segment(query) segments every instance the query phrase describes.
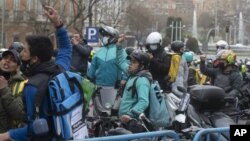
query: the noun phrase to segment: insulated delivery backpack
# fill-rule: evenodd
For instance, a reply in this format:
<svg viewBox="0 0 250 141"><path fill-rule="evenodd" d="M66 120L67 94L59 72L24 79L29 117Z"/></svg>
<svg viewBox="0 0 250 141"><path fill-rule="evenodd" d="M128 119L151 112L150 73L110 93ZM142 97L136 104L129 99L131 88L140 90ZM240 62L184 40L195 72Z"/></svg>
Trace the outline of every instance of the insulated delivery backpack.
<svg viewBox="0 0 250 141"><path fill-rule="evenodd" d="M128 89L132 89L132 96L136 96L138 99L136 88L136 83L138 78L141 77L145 77L149 80L150 84L149 104L149 106L146 111L146 115L149 119L153 125L153 126L157 128L162 127L167 127L171 126L173 120L171 114L169 110L171 110L168 104L165 99L166 98L161 91L158 81L154 81L150 80L147 76L140 75L142 76L137 76L134 81L132 86Z"/></svg>
<svg viewBox="0 0 250 141"><path fill-rule="evenodd" d="M84 139L88 137L88 133L87 128L85 122L85 107L83 91L82 87L80 84L83 78L78 74L73 72L67 71L65 71L58 74L49 80L48 85L50 104L51 108L51 112L52 122L55 134L54 132L53 134L57 139L64 140L73 140Z"/></svg>
<svg viewBox="0 0 250 141"><path fill-rule="evenodd" d="M52 110L53 116L53 120L56 133L59 136L63 139L84 139L87 134L87 128L85 124L85 112L83 90L80 84L82 78L79 74L71 72L64 72L57 75L51 80L50 80L48 85L49 87L50 99Z"/></svg>

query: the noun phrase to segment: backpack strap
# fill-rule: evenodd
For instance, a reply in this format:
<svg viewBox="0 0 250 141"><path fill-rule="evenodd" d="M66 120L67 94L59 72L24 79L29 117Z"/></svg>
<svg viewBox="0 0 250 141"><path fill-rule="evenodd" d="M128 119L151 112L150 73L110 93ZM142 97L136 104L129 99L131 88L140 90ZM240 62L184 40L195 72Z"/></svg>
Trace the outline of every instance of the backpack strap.
<svg viewBox="0 0 250 141"><path fill-rule="evenodd" d="M128 89L128 91L132 90L132 97L133 99L135 95L136 96L138 100L138 94L136 88L136 83L138 78L140 77L144 77L148 79L151 85L151 80L146 76L148 75L145 75L141 74L143 75L138 75L133 82L132 87L131 85Z"/></svg>
<svg viewBox="0 0 250 141"><path fill-rule="evenodd" d="M34 118L38 118L39 116L39 109L41 104L43 100L45 95L49 93L48 90L48 84L49 80L50 80L55 76L60 73L64 71L64 70L59 64L58 66L57 64L56 69L53 73L42 73L38 75L38 80L42 83L37 85L36 85L38 89L37 92L35 99L34 106L35 113Z"/></svg>
<svg viewBox="0 0 250 141"><path fill-rule="evenodd" d="M49 74L44 73L40 74L39 74L37 78L41 79L40 80L40 83L35 85L38 85L36 86L37 88L37 93L35 97L34 106L34 114L35 112L33 119L35 119L39 117L39 111L40 113L39 109L42 102L45 96L48 92L48 81L50 80L51 76Z"/></svg>
<svg viewBox="0 0 250 141"><path fill-rule="evenodd" d="M132 97L133 99L135 95L136 96L138 100L138 96L136 88L136 84L137 80L139 77L138 75L133 82L132 87L131 85L128 89L128 91L132 90Z"/></svg>

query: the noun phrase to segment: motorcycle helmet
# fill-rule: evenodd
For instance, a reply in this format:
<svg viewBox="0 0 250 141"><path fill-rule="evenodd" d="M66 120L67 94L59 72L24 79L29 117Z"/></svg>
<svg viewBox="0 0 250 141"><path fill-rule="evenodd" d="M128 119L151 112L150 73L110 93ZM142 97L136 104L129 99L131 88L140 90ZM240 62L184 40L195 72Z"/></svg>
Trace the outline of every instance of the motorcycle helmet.
<svg viewBox="0 0 250 141"><path fill-rule="evenodd" d="M216 59L221 60L226 60L229 65L234 64L236 60L236 55L232 50L228 50L224 49L222 50L221 50L217 53L216 58Z"/></svg>
<svg viewBox="0 0 250 141"><path fill-rule="evenodd" d="M219 49L228 49L228 43L227 42L223 40L218 40L220 41L216 42L216 47L217 51Z"/></svg>
<svg viewBox="0 0 250 141"><path fill-rule="evenodd" d="M150 33L147 37L146 42L146 48L151 51L153 51L157 50L161 47L162 43L162 35L158 32L154 32Z"/></svg>
<svg viewBox="0 0 250 141"><path fill-rule="evenodd" d="M175 52L180 53L181 48L184 48L184 43L182 41L176 40L178 41L174 41L171 45L171 50Z"/></svg>
<svg viewBox="0 0 250 141"><path fill-rule="evenodd" d="M128 57L129 60L133 58L139 62L141 64L139 65L144 65L144 69L147 69L149 65L150 59L148 54L142 51L138 50L134 50Z"/></svg>
<svg viewBox="0 0 250 141"><path fill-rule="evenodd" d="M127 47L125 50L128 56L135 50L133 47Z"/></svg>
<svg viewBox="0 0 250 141"><path fill-rule="evenodd" d="M9 49L13 49L16 50L19 54L22 50L24 45L20 42L13 42L9 48Z"/></svg>
<svg viewBox="0 0 250 141"><path fill-rule="evenodd" d="M118 30L112 27L108 26L101 26L99 30L99 32L102 37L106 36L110 36L108 40L107 44L104 45L107 45L112 44L117 42L118 38L119 38L119 34Z"/></svg>
<svg viewBox="0 0 250 141"><path fill-rule="evenodd" d="M187 63L191 63L193 60L193 53L190 51L185 51L183 55L186 60Z"/></svg>

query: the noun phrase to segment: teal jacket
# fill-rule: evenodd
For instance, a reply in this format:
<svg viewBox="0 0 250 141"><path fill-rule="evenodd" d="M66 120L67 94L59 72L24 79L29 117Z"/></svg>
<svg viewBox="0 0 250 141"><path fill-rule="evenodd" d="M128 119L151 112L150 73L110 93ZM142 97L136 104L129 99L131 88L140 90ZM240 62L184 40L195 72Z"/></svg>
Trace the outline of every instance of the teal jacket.
<svg viewBox="0 0 250 141"><path fill-rule="evenodd" d="M129 115L130 117L137 118L137 117L130 112L133 110L139 113L144 113L147 108L149 104L150 83L146 77L140 77L138 78L136 82L136 86L137 96L132 97L132 91L133 90L129 89L133 84L136 77L138 77L139 76L134 75L136 76L129 76L124 90L122 99L121 104L119 110L119 116L125 115ZM122 48L121 47L117 47L117 63L122 70L126 75L130 75L128 73L128 67L129 65L127 60L126 59L126 53L124 53ZM152 77L148 71L146 71L150 76L151 77Z"/></svg>
<svg viewBox="0 0 250 141"><path fill-rule="evenodd" d="M96 52L91 64L90 68L88 70L87 75L90 79L94 81L96 85L103 86L115 86L117 80L121 80L121 69L117 66L116 61L116 45L114 44L110 44L110 45L102 47ZM123 51L124 53L126 52L124 51Z"/></svg>

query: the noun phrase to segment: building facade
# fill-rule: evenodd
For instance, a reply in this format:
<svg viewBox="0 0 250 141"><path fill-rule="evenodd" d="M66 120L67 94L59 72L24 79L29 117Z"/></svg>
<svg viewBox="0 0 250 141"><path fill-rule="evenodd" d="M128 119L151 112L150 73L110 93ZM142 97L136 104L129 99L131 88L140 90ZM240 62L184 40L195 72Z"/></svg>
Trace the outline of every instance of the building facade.
<svg viewBox="0 0 250 141"><path fill-rule="evenodd" d="M54 31L52 27L48 23L45 17L43 16L44 12L41 1L39 0L1 0L0 9L1 7L0 14L1 26L0 33L1 31L0 37L1 35L0 42L0 47L8 48L11 44L11 43L16 41L20 42L24 42L27 35L38 34L47 34L48 32L52 32ZM56 8L58 8L60 13L64 10L59 8L62 3L64 6L64 0L59 1L61 2L55 4ZM66 8L67 10L66 15L69 15L70 8ZM39 28L44 31L44 33L38 32Z"/></svg>

